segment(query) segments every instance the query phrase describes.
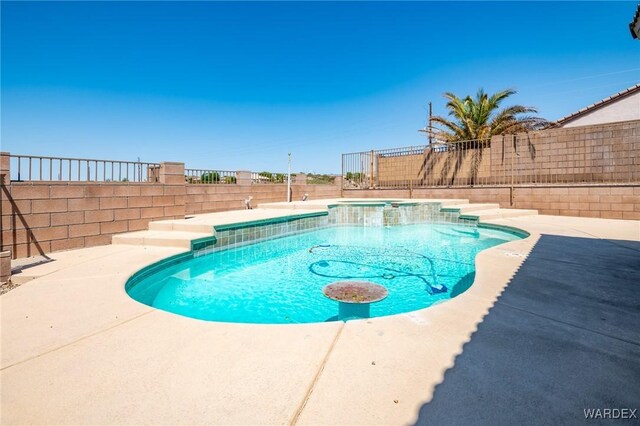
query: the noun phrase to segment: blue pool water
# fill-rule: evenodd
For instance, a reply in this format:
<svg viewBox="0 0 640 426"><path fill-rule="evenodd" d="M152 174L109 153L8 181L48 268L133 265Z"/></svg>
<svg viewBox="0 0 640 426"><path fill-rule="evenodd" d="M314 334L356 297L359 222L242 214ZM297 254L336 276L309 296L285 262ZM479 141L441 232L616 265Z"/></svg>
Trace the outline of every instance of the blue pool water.
<svg viewBox="0 0 640 426"><path fill-rule="evenodd" d="M369 281L385 286L389 293L387 298L371 305L370 314L374 317L414 311L454 297L465 291L473 283L475 255L481 250L520 238L508 232L460 225L421 224L389 227L330 227L217 252L190 259L160 270L140 280L127 289L131 297L150 306L189 317L214 321L252 323L305 323L335 320L339 303L328 299L322 293L323 287L335 281L350 280Z"/></svg>

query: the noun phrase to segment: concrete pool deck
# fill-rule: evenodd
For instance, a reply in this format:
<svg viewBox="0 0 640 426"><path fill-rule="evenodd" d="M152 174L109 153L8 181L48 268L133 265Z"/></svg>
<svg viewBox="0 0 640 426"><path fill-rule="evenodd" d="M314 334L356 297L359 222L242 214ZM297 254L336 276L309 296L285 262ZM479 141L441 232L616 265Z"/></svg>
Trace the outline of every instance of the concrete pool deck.
<svg viewBox="0 0 640 426"><path fill-rule="evenodd" d="M528 230L530 237L484 250L477 256L475 284L459 297L427 309L399 315L357 321L292 325L264 325L205 322L159 311L131 300L124 291L124 282L138 269L186 249L177 247L118 244L51 254L53 261L23 270L32 280L0 297L1 337L1 424L331 424L492 423L518 420L523 423L584 421L582 408L640 408L638 381L640 360L640 319L638 293L640 278L640 222L536 215L483 219L483 221ZM228 213L225 220L279 214L259 210ZM592 293L578 290L582 283L595 284L610 281L609 289L594 284ZM576 381L580 398L561 398ZM520 401L523 405L509 418L499 416ZM601 366L603 374L575 374ZM469 404L457 418L454 407ZM554 409L545 411L544 405L554 403ZM544 371L545 362L556 367ZM284 208L279 215L294 213ZM562 358L563 353L580 355Z"/></svg>

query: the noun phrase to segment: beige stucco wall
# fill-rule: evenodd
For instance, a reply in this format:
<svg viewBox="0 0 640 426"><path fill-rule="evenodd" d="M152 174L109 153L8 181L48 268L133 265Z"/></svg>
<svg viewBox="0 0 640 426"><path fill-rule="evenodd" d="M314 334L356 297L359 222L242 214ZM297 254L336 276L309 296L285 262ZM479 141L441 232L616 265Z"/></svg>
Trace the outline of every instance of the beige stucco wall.
<svg viewBox="0 0 640 426"><path fill-rule="evenodd" d="M637 92L610 103L578 117L565 124L561 127L566 128L581 126L636 120L640 120L640 91Z"/></svg>

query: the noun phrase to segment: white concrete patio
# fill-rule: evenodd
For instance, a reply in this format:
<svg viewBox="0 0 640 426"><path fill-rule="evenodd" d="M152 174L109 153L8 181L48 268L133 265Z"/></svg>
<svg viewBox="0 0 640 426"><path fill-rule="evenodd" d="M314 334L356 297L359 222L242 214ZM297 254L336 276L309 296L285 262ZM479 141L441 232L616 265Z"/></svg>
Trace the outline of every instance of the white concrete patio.
<svg viewBox="0 0 640 426"><path fill-rule="evenodd" d="M136 270L186 249L147 244L143 238L136 244L119 244L51 254L54 261L24 270L23 274L33 279L0 297L1 337L1 424L404 424L416 422L421 405L429 401L439 383L527 256L542 234L640 241L640 222L536 215L501 217L492 206L476 210L481 221L524 229L532 236L485 250L476 257L476 278L473 286L457 298L426 309L405 314L359 321L290 325L267 325L203 322L154 309L130 299L123 288L126 281ZM180 227L188 222L203 234L213 222L222 224L301 212L298 202L293 209L260 209L207 215L151 226L170 227L148 232L190 232ZM326 209L326 205L304 204L305 210ZM465 204L460 200L452 200L451 205Z"/></svg>

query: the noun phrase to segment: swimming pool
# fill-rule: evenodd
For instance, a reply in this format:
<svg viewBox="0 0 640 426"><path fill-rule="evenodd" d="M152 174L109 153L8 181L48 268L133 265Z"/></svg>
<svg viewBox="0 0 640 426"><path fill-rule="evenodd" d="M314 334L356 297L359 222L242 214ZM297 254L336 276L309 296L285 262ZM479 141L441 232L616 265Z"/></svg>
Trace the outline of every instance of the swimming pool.
<svg viewBox="0 0 640 426"><path fill-rule="evenodd" d="M132 298L147 305L184 316L210 321L275 324L320 322L337 320L338 302L326 298L322 291L325 286L337 281L367 281L382 285L388 290L388 297L370 306L370 315L374 317L403 313L421 309L457 296L470 287L474 278L474 258L481 250L522 237L502 230L468 225L423 223L410 225L377 227L349 226L330 226L238 247L233 247L196 257L191 254L178 257L134 276L127 284L127 291Z"/></svg>

